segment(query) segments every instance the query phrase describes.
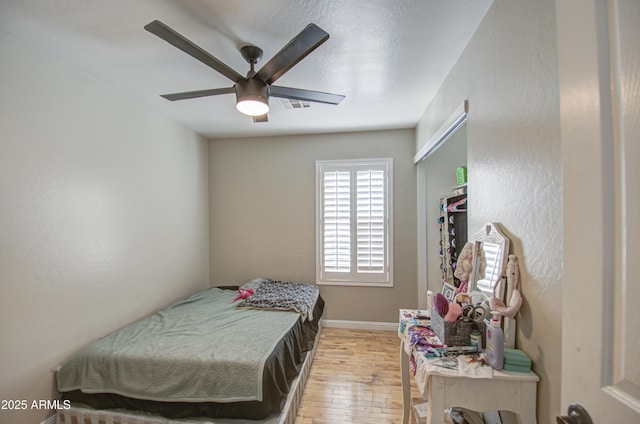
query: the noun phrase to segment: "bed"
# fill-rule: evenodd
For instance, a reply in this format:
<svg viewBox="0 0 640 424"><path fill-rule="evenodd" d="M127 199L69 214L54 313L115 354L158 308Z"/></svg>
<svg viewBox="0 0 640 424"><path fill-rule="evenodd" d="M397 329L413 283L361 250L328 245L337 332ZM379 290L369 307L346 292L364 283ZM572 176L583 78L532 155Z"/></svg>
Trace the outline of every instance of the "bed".
<svg viewBox="0 0 640 424"><path fill-rule="evenodd" d="M293 423L318 339L325 304L315 285L267 280L255 280L250 283L256 291L248 299L237 299L237 287L210 288L119 330L91 344L61 364L56 371L56 383L63 400L70 400L72 408L57 411L57 424L198 422L219 423L259 420L266 423Z"/></svg>

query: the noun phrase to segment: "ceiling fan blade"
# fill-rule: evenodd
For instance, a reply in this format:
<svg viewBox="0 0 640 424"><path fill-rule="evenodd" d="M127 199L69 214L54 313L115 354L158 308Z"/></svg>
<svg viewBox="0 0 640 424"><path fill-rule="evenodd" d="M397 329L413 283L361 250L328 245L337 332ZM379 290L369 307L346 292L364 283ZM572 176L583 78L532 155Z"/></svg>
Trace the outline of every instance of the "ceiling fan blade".
<svg viewBox="0 0 640 424"><path fill-rule="evenodd" d="M143 27L148 31L176 47L235 82L244 78L243 76L198 46L158 20L154 20Z"/></svg>
<svg viewBox="0 0 640 424"><path fill-rule="evenodd" d="M286 98L298 100L316 102L336 105L340 103L346 96L335 94L315 91L293 88L278 86L270 86L270 96L273 97Z"/></svg>
<svg viewBox="0 0 640 424"><path fill-rule="evenodd" d="M329 34L314 24L310 24L290 41L258 71L257 76L268 84L271 84L315 49L329 38Z"/></svg>
<svg viewBox="0 0 640 424"><path fill-rule="evenodd" d="M216 95L225 94L235 93L235 87L227 87L229 88L208 89L195 91L174 93L161 95L165 99L172 101L196 98Z"/></svg>
<svg viewBox="0 0 640 424"><path fill-rule="evenodd" d="M267 114L263 114L265 115L253 116L253 121L254 123L261 122L268 122L268 116Z"/></svg>

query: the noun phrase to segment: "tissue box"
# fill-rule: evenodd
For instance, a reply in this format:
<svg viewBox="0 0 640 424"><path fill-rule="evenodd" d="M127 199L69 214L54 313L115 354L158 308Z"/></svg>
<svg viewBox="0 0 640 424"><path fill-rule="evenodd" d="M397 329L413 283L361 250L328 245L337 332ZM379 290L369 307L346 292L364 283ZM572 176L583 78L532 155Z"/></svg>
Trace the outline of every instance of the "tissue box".
<svg viewBox="0 0 640 424"><path fill-rule="evenodd" d="M486 327L483 321L478 323L474 321L465 319L460 319L455 322L447 322L440 316L436 310L432 307L430 316L432 329L444 345L451 346L470 346L470 335L473 330L477 330L481 333L482 339L482 347L486 346Z"/></svg>

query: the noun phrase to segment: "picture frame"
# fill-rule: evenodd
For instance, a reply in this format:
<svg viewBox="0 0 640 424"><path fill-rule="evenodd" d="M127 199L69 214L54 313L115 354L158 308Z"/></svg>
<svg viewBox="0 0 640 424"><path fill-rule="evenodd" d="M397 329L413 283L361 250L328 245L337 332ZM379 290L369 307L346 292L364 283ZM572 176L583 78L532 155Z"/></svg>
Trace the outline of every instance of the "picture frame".
<svg viewBox="0 0 640 424"><path fill-rule="evenodd" d="M446 299L450 302L453 302L455 298L455 294L456 290L455 286L452 285L447 283L443 283L442 293Z"/></svg>

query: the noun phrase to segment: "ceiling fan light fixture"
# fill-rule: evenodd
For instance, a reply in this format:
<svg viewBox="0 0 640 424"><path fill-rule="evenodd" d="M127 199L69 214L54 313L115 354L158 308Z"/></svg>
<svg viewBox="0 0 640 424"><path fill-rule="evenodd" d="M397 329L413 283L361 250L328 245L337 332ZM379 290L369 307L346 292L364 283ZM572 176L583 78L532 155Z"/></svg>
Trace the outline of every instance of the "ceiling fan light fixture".
<svg viewBox="0 0 640 424"><path fill-rule="evenodd" d="M269 107L265 99L243 99L238 101L236 105L237 110L244 114L251 116L259 116L267 114L269 110Z"/></svg>
<svg viewBox="0 0 640 424"><path fill-rule="evenodd" d="M236 90L236 106L237 110L244 114L251 116L260 116L269 113L268 88L266 84L258 79L250 79L238 81L235 86Z"/></svg>

